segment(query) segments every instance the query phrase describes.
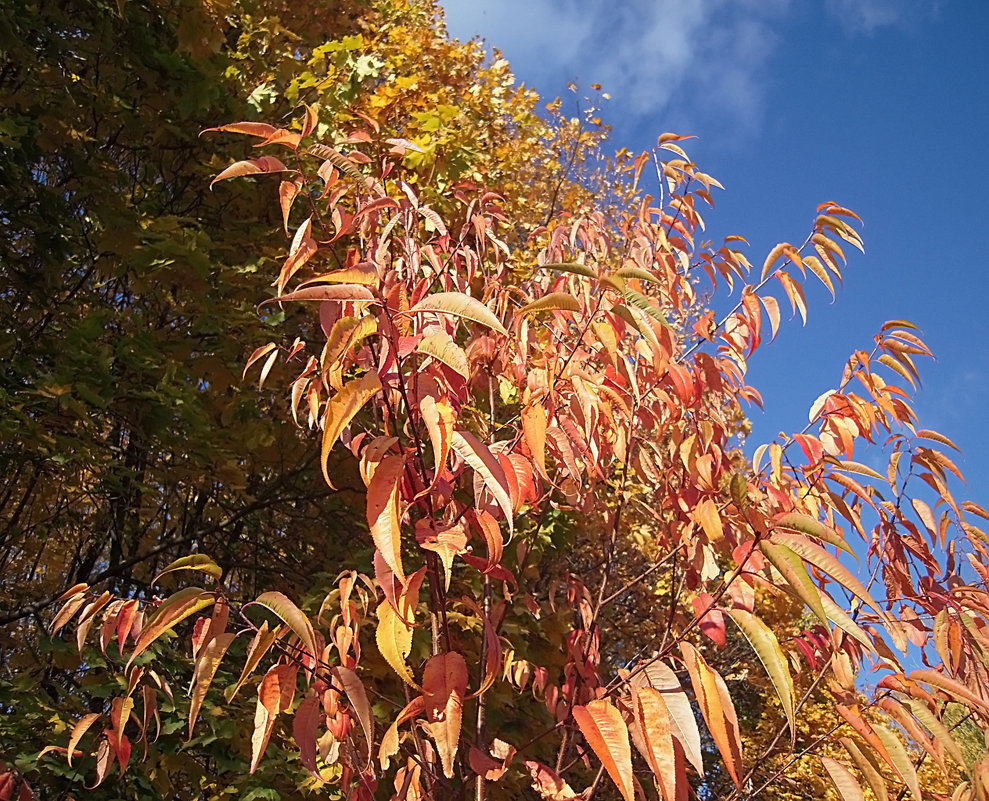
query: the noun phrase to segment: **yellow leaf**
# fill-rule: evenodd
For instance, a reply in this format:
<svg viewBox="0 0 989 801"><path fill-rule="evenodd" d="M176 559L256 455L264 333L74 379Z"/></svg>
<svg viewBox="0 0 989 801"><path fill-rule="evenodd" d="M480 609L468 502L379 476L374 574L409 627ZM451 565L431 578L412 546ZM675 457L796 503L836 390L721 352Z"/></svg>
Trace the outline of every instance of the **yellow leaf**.
<svg viewBox="0 0 989 801"><path fill-rule="evenodd" d="M324 477L329 486L333 486L328 473L328 460L330 452L343 430L353 419L360 410L382 387L376 372L368 372L363 376L348 383L327 403L323 421L323 433L321 453L321 464Z"/></svg>

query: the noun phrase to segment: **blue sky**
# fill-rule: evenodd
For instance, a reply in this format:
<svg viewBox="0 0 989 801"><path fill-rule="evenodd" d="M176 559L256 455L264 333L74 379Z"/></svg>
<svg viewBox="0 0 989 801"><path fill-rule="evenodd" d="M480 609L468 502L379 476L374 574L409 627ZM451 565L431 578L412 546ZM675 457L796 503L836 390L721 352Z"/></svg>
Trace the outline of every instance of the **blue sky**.
<svg viewBox="0 0 989 801"><path fill-rule="evenodd" d="M764 394L765 412L753 407L749 451L781 431L800 431L815 398L838 382L845 359L857 348L869 350L880 325L887 319L908 319L917 324L939 361L920 364L924 385L915 402L921 426L938 430L963 447L959 463L970 484L956 493L989 507L989 367L987 298L989 284L989 3L984 0L623 0L609 3L571 0L443 0L450 34L463 40L478 35L503 51L518 79L548 98L567 94L566 81L575 80L583 87L599 81L611 96L602 113L614 128L613 147L649 148L663 130L699 136L686 146L691 157L725 186L706 218L712 238L735 232L750 240L749 260L758 265L777 241L802 242L820 202L833 199L855 210L864 218L865 257L853 250L835 305L826 289L808 284L809 318L805 328L797 319L784 324L776 341L762 348L752 361L748 380Z"/></svg>

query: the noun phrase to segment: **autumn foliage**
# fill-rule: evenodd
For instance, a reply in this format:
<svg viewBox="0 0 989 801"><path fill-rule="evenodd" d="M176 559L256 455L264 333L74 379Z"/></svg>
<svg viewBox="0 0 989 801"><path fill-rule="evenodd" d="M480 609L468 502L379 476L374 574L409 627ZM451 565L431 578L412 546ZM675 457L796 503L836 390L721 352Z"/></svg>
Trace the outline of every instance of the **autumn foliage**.
<svg viewBox="0 0 989 801"><path fill-rule="evenodd" d="M841 798L989 799L989 762L961 736L989 722L987 538L975 523L989 513L951 493L953 443L918 422L909 402L926 346L906 320L882 323L873 343L851 355L838 384L817 398L806 429L758 448L750 462L738 447L746 409L760 394L746 383L747 362L778 332L784 312L806 316L805 283L818 281L834 293L850 248L862 249L856 214L833 201L820 204L801 243L777 245L754 270L735 235L716 246L703 241L704 218L720 185L690 160L684 137L663 133L652 151L599 162L606 171L558 182L559 197L534 206L522 193L554 186L555 173L533 174L527 189L469 170L430 177L422 159L442 160L442 146L419 139L389 117L396 96L325 124L320 103L301 103L291 123L227 122L204 134L225 152L245 136L250 152L214 177L215 194L247 176L256 181L286 242L269 297L257 297L261 317L300 307L307 322L294 341L255 342L244 372L262 386L278 384L286 404L278 425L299 425L330 488L361 481L361 513L332 583L253 591L241 565L197 551L174 561L154 578L160 597L79 584L61 594L49 629L72 632L78 649L95 640L118 686L40 758L82 763L93 785L136 770L174 716L191 742L205 712L233 715L248 732L249 773L290 750L304 790L344 798L624 798L690 799L822 796L825 776ZM540 141L564 140L590 165L599 138L559 126ZM738 299L725 313L708 308L723 287ZM867 448L887 461L881 470L857 460Z"/></svg>

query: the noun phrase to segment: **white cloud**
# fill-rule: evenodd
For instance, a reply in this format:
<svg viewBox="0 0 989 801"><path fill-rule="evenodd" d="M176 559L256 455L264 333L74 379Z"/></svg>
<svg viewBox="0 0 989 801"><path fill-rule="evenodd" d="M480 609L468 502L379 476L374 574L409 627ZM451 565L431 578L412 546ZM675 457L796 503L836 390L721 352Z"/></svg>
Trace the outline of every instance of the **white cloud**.
<svg viewBox="0 0 989 801"><path fill-rule="evenodd" d="M789 0L621 0L607 3L566 0L443 0L450 32L461 39L481 34L489 44L499 47L511 61L516 75L550 95L563 91L568 80L576 78L584 89L594 82L602 83L631 125L647 117L666 129L675 128L688 132L715 127L734 137L757 131L764 111L764 93L769 77L767 67L779 38L773 29L789 7Z"/></svg>
<svg viewBox="0 0 989 801"><path fill-rule="evenodd" d="M895 27L909 27L937 15L943 0L828 0L828 9L841 23L847 32L870 34L882 28Z"/></svg>

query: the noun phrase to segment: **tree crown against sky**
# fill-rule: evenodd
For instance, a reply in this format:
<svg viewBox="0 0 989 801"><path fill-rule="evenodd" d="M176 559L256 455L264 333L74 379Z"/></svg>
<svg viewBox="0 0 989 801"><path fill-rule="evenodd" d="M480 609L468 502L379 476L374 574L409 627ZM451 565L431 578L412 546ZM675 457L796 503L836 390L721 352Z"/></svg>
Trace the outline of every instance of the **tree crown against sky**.
<svg viewBox="0 0 989 801"><path fill-rule="evenodd" d="M823 202L804 243L777 246L751 270L740 239L705 243L702 225L718 183L692 163L681 138L665 134L650 153L603 158L597 118L538 117L534 94L515 89L506 64L444 38L432 4L332 5L334 29L310 29L287 8L231 9L88 5L95 34L78 37L83 18L20 18L38 26L22 46L56 48L54 76L87 86L89 106L66 100L65 140L81 125L116 120L115 138L90 127L80 149L47 150L40 129L21 131L23 214L48 202L80 231L68 267L55 264L28 217L10 263L77 279L48 298L7 295L39 336L12 335L14 346L49 347L24 358L11 409L37 403L7 435L33 457L37 479L9 478L8 507L34 525L11 525L7 550L21 580L5 688L41 687L42 699L8 698L2 725L23 743L16 768L31 771L37 721L52 723L43 757L41 788L62 795L85 776L133 795L273 797L302 789L352 797L495 796L588 797L799 797L824 792L824 774L844 794L985 797L984 753L962 751L963 735L986 714L984 511L950 495L952 443L914 421L908 396L926 348L908 322L889 322L850 360L842 382L820 398L809 429L768 446L753 466L734 447L755 391L744 381L748 361L780 325L781 311L805 312L804 283L840 280L846 252L861 244L854 212ZM214 367L189 375L191 321L176 307L203 299L183 284L204 243L222 241L231 269L198 287L233 279L242 299L200 310L212 325L237 308L248 343L214 335L292 410L272 398L251 421L273 458L297 451L302 481L323 476L343 494L279 483L280 517L252 519L258 541L220 536L258 510L256 490L188 457L189 423L152 415L249 391L216 381ZM192 65L205 95L228 80L250 100L219 120L199 105L170 130L189 151L190 178L153 151L126 156L162 118L156 107L124 98L121 87L144 91L133 75L80 70L137 32L160 37L134 55L155 64L179 43L185 81L174 102L188 103ZM34 390L47 371L71 370L56 335L107 306L114 312L74 354L139 343L138 322L163 336L146 365L172 374L121 378L122 356L104 355L106 398L86 389L95 366ZM231 464L242 471L253 444L221 417L193 430L204 437L228 431ZM853 460L862 440L888 438L892 454L886 475ZM131 227L100 204L110 175L130 190ZM717 315L705 307L703 286L732 283L739 303ZM72 630L81 653L37 640L37 622ZM65 445L38 432L88 437L89 449L60 474ZM52 514L79 518L29 556ZM86 573L66 576L66 556L97 548ZM248 135L238 162L204 154L238 147L222 133ZM170 504L201 517L181 531ZM200 552L153 574L187 544ZM337 516L331 497L350 515L338 531L325 529ZM192 192L197 203L176 212L176 190ZM195 240L176 256L173 242L187 234ZM209 478L206 499L187 484ZM260 471L282 482L278 461ZM127 230L139 247L113 244ZM161 401L169 385L188 394ZM855 680L868 667L874 686Z"/></svg>

